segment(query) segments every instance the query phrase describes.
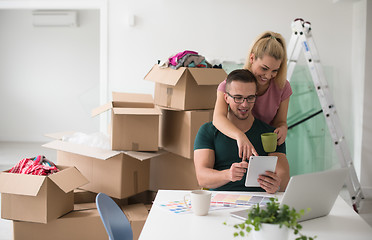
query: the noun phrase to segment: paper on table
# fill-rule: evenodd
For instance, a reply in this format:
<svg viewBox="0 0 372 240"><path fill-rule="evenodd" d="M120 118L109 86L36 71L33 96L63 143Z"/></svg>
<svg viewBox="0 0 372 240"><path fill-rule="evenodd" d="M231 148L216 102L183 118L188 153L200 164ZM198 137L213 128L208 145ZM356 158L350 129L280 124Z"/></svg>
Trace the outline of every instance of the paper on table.
<svg viewBox="0 0 372 240"><path fill-rule="evenodd" d="M238 207L247 207L252 206L258 203L260 206L264 206L270 201L270 197L257 196L253 195L229 194L219 193L212 196L211 203L209 211L221 210L222 209ZM157 205L165 210L169 211L176 214L192 213L192 210L186 206L184 200L173 200L171 201L163 202ZM191 205L190 201L186 202L189 206Z"/></svg>
<svg viewBox="0 0 372 240"><path fill-rule="evenodd" d="M212 197L211 201L211 205L235 206L252 206L258 204L261 206L266 206L267 202L271 201L270 200L270 197L258 196L253 195L229 194L219 193Z"/></svg>
<svg viewBox="0 0 372 240"><path fill-rule="evenodd" d="M169 211L173 213L178 214L192 213L192 210L186 206L184 201L182 200L175 200L171 201L165 202L158 204L158 206L165 210ZM215 205L211 203L209 211L219 210L229 208L234 207L236 206L227 206ZM190 207L191 205L190 201L189 200L187 203Z"/></svg>

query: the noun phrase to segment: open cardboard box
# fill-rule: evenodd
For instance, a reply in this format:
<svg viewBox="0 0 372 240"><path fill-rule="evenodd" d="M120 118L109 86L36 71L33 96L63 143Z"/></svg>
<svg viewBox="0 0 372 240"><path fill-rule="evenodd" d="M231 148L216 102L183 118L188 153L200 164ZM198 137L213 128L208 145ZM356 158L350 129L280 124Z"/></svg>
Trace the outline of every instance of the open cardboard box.
<svg viewBox="0 0 372 240"><path fill-rule="evenodd" d="M89 181L89 183L79 188L96 193L102 192L114 198L121 199L131 196L149 189L150 159L163 153L166 151L151 152L117 151L102 149L58 140L54 140L41 146L48 148L57 150L57 163L70 166L75 166ZM47 135L58 137L64 134L58 133Z"/></svg>
<svg viewBox="0 0 372 240"><path fill-rule="evenodd" d="M97 108L92 110L92 116L98 115L111 109L111 129L109 134L111 137L111 145L113 150L153 151L158 151L159 117L161 112L158 108L154 106L154 102L150 94L145 94L123 93L113 92L112 95L113 101L110 102Z"/></svg>
<svg viewBox="0 0 372 240"><path fill-rule="evenodd" d="M35 223L19 221L13 221L14 236L13 240L27 240L31 239L46 240L54 239L55 240L63 240L67 239L74 240L81 240L85 239L94 240L100 240L109 239L95 204L94 202L89 204L74 204L74 211L73 211L61 217L46 224ZM138 239L148 215L147 207L143 204L134 204L136 205L123 206L121 207L128 219L131 225L133 233L133 239Z"/></svg>
<svg viewBox="0 0 372 240"><path fill-rule="evenodd" d="M168 151L186 158L193 159L193 151L194 141L197 133L200 127L205 123L209 122L213 120L213 110L201 110L181 111L162 109L162 113L160 125L160 146Z"/></svg>
<svg viewBox="0 0 372 240"><path fill-rule="evenodd" d="M58 165L59 172L44 176L10 173L7 171L0 172L0 177L1 207L1 217L5 219L17 220L41 223L46 223L59 217L73 210L74 200L73 190L89 182L75 167Z"/></svg>
<svg viewBox="0 0 372 240"><path fill-rule="evenodd" d="M227 76L226 72L222 69L212 68L193 68L181 67L176 70L169 68L161 68L155 64L145 77L144 79L155 82L155 87L154 100L155 104L165 107L182 110L213 109L216 101L216 92L218 84L222 82Z"/></svg>

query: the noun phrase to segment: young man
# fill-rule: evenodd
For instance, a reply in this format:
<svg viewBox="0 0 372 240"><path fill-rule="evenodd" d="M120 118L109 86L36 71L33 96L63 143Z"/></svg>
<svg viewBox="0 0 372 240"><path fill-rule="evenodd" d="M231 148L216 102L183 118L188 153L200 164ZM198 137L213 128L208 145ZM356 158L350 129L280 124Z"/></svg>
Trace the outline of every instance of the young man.
<svg viewBox="0 0 372 240"><path fill-rule="evenodd" d="M200 186L215 190L238 191L265 191L269 193L274 193L278 191L284 191L289 181L289 167L285 152L285 143L277 147L276 152L267 154L278 157L277 165L275 172L267 172L259 177L258 180L260 187L245 187L245 181L247 168L249 163L240 159L238 152L238 148L235 140L228 137L219 131L210 123L205 124L200 128L195 140L194 147L194 162L198 181ZM259 155L267 155L263 149L261 141L261 133L273 132L275 128L259 120L254 118L251 112L256 98L257 83L255 77L249 70L240 69L231 72L227 77L226 86L226 91L223 96L228 106L228 119L236 126L245 133Z"/></svg>

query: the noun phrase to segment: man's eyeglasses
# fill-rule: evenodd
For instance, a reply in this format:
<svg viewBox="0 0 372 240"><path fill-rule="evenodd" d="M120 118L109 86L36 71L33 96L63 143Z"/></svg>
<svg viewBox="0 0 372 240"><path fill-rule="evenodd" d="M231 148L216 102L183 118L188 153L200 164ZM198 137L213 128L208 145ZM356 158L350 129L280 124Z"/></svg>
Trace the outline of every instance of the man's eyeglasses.
<svg viewBox="0 0 372 240"><path fill-rule="evenodd" d="M256 99L257 96L255 95L249 95L248 97L236 96L232 96L230 93L226 92L231 98L233 98L235 103L242 104L245 100L249 103L254 103Z"/></svg>

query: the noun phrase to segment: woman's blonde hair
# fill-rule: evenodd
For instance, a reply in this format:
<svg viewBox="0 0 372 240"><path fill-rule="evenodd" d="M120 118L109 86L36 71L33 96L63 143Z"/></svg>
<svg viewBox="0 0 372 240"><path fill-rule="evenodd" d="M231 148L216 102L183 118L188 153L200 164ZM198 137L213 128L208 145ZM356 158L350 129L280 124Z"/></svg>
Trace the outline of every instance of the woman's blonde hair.
<svg viewBox="0 0 372 240"><path fill-rule="evenodd" d="M243 68L251 70L251 64L250 57L253 52L255 59L259 58L262 59L264 55L269 55L277 60L281 60L281 64L278 71L276 78L275 76L275 81L280 88L283 88L286 82L287 68L287 61L286 44L284 39L281 34L270 31L265 31L257 37L251 46L249 51L248 56Z"/></svg>

